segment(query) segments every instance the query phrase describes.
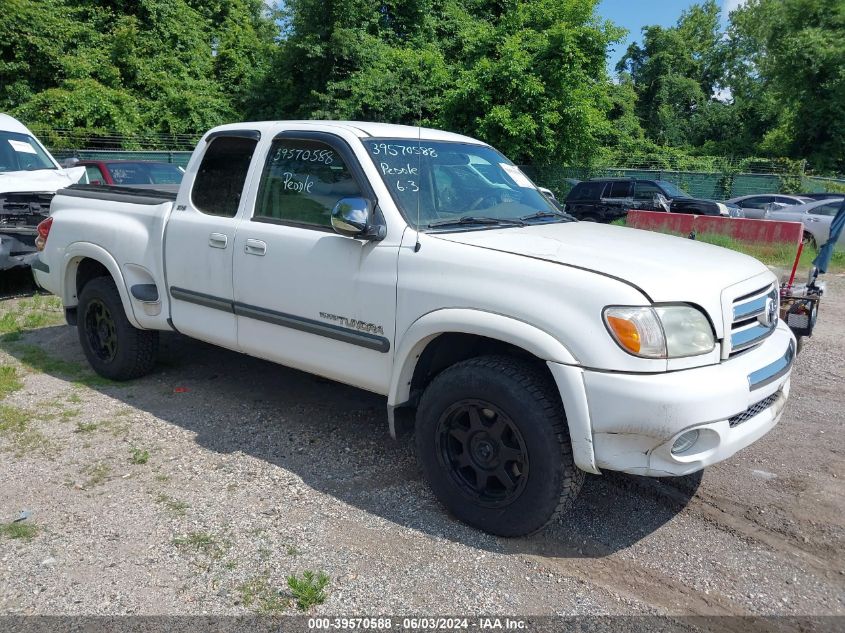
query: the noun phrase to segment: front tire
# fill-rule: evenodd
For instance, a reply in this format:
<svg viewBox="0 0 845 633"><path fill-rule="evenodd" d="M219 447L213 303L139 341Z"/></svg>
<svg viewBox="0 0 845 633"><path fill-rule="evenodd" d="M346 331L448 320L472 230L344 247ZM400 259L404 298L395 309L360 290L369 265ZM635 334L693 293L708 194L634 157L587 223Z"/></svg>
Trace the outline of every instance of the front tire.
<svg viewBox="0 0 845 633"><path fill-rule="evenodd" d="M90 365L101 376L117 381L123 381L140 377L150 372L155 365L158 346L158 332L136 329L127 319L118 290L110 277L97 277L88 282L79 294L77 326L81 346Z"/></svg>
<svg viewBox="0 0 845 633"><path fill-rule="evenodd" d="M436 496L455 517L486 532L507 537L527 535L540 530L572 504L581 487L585 475L574 463L565 418L555 386L547 374L530 362L504 356L484 356L460 362L441 372L429 385L423 394L417 414L416 443L418 460Z"/></svg>

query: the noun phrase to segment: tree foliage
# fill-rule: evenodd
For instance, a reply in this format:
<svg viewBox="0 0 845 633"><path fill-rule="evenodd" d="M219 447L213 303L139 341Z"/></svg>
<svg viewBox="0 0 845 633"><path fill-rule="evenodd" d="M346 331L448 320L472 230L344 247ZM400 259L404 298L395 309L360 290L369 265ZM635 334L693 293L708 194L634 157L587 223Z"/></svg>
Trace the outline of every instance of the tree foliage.
<svg viewBox="0 0 845 633"><path fill-rule="evenodd" d="M286 0L273 10L264 0L0 0L0 106L39 130L72 130L84 139L119 133L125 146L136 134L195 135L218 123L249 119L334 118L431 125L483 138L519 162L589 164L619 157L717 155L807 159L816 170L845 172L845 4L840 0L749 0L730 14L726 31L716 0L692 4L673 27L649 26L627 50L612 80L605 69L608 50L623 32L597 15L598 0Z"/></svg>
<svg viewBox="0 0 845 633"><path fill-rule="evenodd" d="M605 67L607 46L622 34L620 30L595 18L595 0L415 0L398 4L373 0L293 0L285 4L285 36L276 57L273 76L276 96L266 110L280 116L359 119L411 124L422 122L484 138L520 161L589 160L606 117L610 87Z"/></svg>
<svg viewBox="0 0 845 633"><path fill-rule="evenodd" d="M252 86L258 82L274 47L275 28L260 0L204 1L194 0L74 0L4 0L0 28L0 110L10 111L35 127L76 130L94 135L106 131L129 135L142 131L172 134L193 133L238 117L251 104Z"/></svg>

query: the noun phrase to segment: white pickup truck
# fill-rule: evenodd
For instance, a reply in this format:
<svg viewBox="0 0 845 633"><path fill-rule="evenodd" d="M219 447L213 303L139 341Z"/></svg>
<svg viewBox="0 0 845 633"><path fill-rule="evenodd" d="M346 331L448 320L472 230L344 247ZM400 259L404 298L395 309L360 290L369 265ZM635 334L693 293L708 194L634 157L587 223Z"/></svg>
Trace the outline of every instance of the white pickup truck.
<svg viewBox="0 0 845 633"><path fill-rule="evenodd" d="M177 195L79 184L59 192L39 233L40 256L33 266L39 284L60 297L93 369L116 381L141 376L155 368L158 331L176 332L385 395L391 434L397 408L414 409L418 460L436 495L454 516L494 534L513 536L538 531L575 499L585 475L606 469L651 476L684 475L724 459L763 436L778 422L788 394L796 340L778 317L779 290L776 277L756 259L694 241L620 227L578 222L557 210L519 169L493 148L472 138L435 130L371 123L318 121L242 123L214 128L199 141Z"/></svg>

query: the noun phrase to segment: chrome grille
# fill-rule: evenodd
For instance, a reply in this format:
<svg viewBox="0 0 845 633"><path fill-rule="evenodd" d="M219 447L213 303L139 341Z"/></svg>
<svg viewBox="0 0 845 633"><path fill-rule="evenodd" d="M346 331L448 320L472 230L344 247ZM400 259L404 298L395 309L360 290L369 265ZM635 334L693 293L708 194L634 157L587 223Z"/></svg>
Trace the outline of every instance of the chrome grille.
<svg viewBox="0 0 845 633"><path fill-rule="evenodd" d="M735 299L732 304L732 316L729 354L733 355L751 348L760 343L772 333L777 325L779 310L779 294L777 285L769 285L756 291Z"/></svg>
<svg viewBox="0 0 845 633"><path fill-rule="evenodd" d="M756 416L775 404L782 395L782 391L777 391L766 398L754 404L745 411L730 418L729 419L729 424L731 428L743 423Z"/></svg>

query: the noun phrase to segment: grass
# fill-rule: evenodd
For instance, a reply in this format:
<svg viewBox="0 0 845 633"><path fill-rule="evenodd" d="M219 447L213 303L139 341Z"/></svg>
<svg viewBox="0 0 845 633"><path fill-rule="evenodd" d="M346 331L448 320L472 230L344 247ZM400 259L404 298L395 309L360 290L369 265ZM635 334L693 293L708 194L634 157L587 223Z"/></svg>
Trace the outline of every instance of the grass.
<svg viewBox="0 0 845 633"><path fill-rule="evenodd" d="M36 536L38 532L38 527L34 524L21 521L22 522L13 522L0 524L0 534L10 539L21 539L30 540Z"/></svg>
<svg viewBox="0 0 845 633"><path fill-rule="evenodd" d="M155 500L158 504L162 505L165 509L175 516L180 517L185 515L187 509L190 507L188 503L177 500L163 493L157 496Z"/></svg>
<svg viewBox="0 0 845 633"><path fill-rule="evenodd" d="M273 587L266 576L255 577L239 585L237 589L240 597L240 601L246 608L254 607L260 613L264 614L277 613L286 610L290 605L290 600L282 595L279 589Z"/></svg>
<svg viewBox="0 0 845 633"><path fill-rule="evenodd" d="M8 365L2 365L0 368L0 401L12 393L23 388L23 384L20 380L18 376L16 367Z"/></svg>
<svg viewBox="0 0 845 633"><path fill-rule="evenodd" d="M86 367L79 363L66 361L52 356L40 347L33 345L22 345L17 347L19 361L31 370L56 375L61 375L74 381L78 384L91 387L96 386L115 386L123 384L102 377L95 374Z"/></svg>
<svg viewBox="0 0 845 633"><path fill-rule="evenodd" d="M88 489L102 484L106 482L111 474L111 468L108 464L100 462L83 468L82 473L88 477L83 483L83 488Z"/></svg>
<svg viewBox="0 0 845 633"><path fill-rule="evenodd" d="M791 269L797 252L795 245L784 243L755 243L738 240L730 236L714 233L696 233L696 241L718 246L739 252L755 258L768 266L787 269ZM845 272L845 250L836 250L833 254L829 268L830 273ZM804 271L809 270L818 252L810 248L805 248L799 261L798 271ZM689 235L665 230L654 231L674 236L687 237ZM618 226L626 226L626 219L622 218L611 223Z"/></svg>
<svg viewBox="0 0 845 633"><path fill-rule="evenodd" d="M16 456L22 456L30 453L39 452L43 454L49 454L53 451L54 447L47 437L31 426L33 419L32 413L18 407L0 404L0 437L8 440L11 448Z"/></svg>
<svg viewBox="0 0 845 633"><path fill-rule="evenodd" d="M214 559L221 558L228 546L228 545L217 540L212 534L204 532L192 532L182 537L178 537L173 540L173 544L180 548L190 550L201 553Z"/></svg>
<svg viewBox="0 0 845 633"><path fill-rule="evenodd" d="M150 453L146 450L142 450L134 447L131 451L130 459L130 463L137 465L143 465L148 462L150 457Z"/></svg>
<svg viewBox="0 0 845 633"><path fill-rule="evenodd" d="M329 582L329 577L322 571L316 574L311 571L304 571L300 579L295 575L288 576L287 581L288 586L296 601L297 608L301 611L306 611L315 605L322 604L326 598L325 589Z"/></svg>
<svg viewBox="0 0 845 633"><path fill-rule="evenodd" d="M42 295L37 295L30 299L25 299L18 302L0 316L0 340L7 342L19 341L26 330L37 329L63 323L64 317L60 299L56 297L46 297Z"/></svg>
<svg viewBox="0 0 845 633"><path fill-rule="evenodd" d="M94 432L99 428L99 424L94 422L78 422L74 433L79 433L81 434Z"/></svg>

